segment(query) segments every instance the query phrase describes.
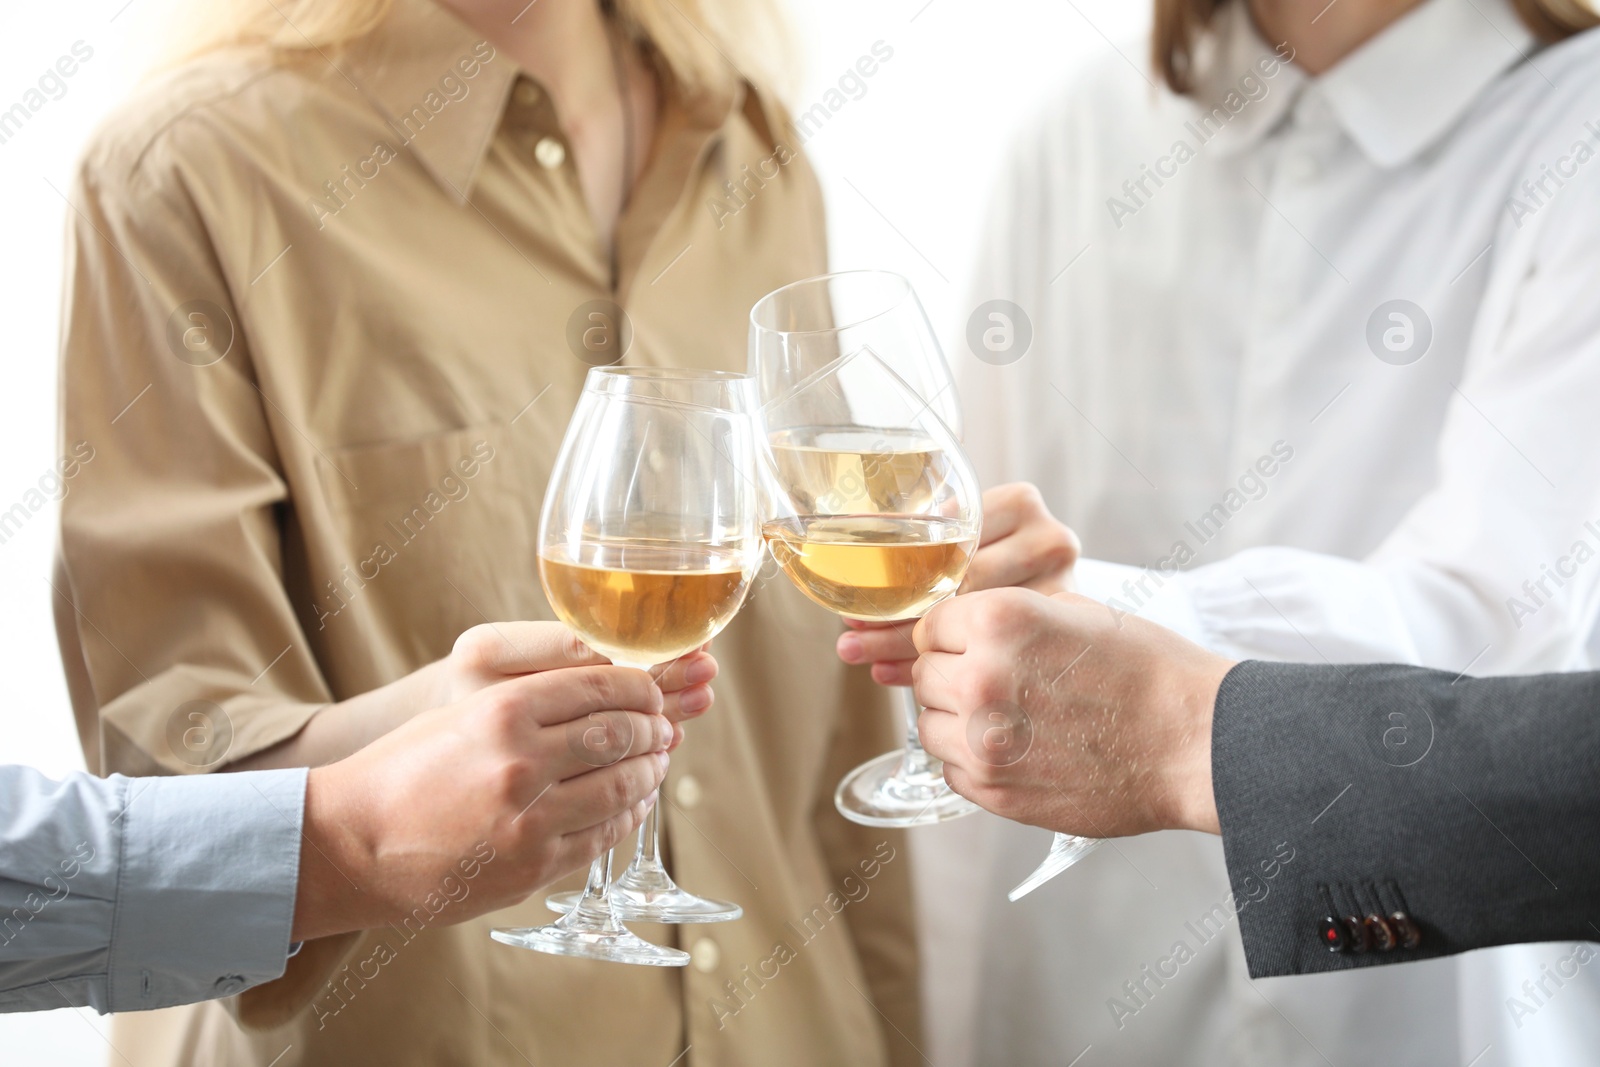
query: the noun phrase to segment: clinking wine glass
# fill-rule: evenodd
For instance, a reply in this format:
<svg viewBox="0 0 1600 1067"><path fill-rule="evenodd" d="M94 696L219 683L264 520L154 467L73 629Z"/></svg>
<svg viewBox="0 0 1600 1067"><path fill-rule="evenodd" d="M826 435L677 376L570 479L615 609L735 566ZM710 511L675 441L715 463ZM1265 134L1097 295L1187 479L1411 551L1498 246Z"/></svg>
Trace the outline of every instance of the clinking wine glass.
<svg viewBox="0 0 1600 1067"><path fill-rule="evenodd" d="M744 376L716 372L599 368L591 370L560 450L541 514L538 546L541 583L557 615L589 646L619 665L648 669L698 649L728 624L742 606L761 558L758 493L751 476L755 466L752 385ZM739 905L698 897L675 886L659 859L658 803L641 828L635 856L624 876L611 884L611 853L593 862L584 890L562 908L563 917L544 927L494 930L494 939L538 951L644 965L683 966L689 954L646 942L623 927L621 919L673 922L721 921L740 917Z"/></svg>
<svg viewBox="0 0 1600 1067"><path fill-rule="evenodd" d="M776 561L798 588L816 603L845 618L875 622L914 620L957 590L978 544L982 505L975 475L952 431L874 349L864 345L840 355L774 396L761 410L763 473L767 504L763 536ZM945 784L941 763L923 751L917 736L917 705L906 701L907 745L857 767L838 784L835 805L848 819L872 826L912 826L947 820L977 809Z"/></svg>
<svg viewBox="0 0 1600 1067"><path fill-rule="evenodd" d="M768 403L846 353L869 348L957 441L963 424L952 375L924 311L907 278L888 271L862 270L836 273L798 281L768 294L751 309L750 369L757 382L762 404ZM816 434L804 426L780 432L774 442L779 448L790 447L825 467L834 466L832 495L824 501L840 511L877 512L888 503L871 487L889 472L914 467L925 450L917 433L856 432ZM940 765L922 753L916 739L917 706L909 688L897 691L908 725L907 773L923 780L931 772L930 787L912 792L915 811L893 804L860 811L842 782L835 799L845 817L872 825L907 826L939 822L976 812L977 807L944 786Z"/></svg>
<svg viewBox="0 0 1600 1067"><path fill-rule="evenodd" d="M953 377L914 290L903 276L883 271L849 271L803 280L769 294L752 309L750 370L756 378L764 404L848 351L869 346L916 393L958 439L962 432L962 419ZM1087 855L1099 844L1098 840L1058 834L1042 864L1009 894L1011 901L1019 899ZM913 825L941 821L974 812L978 808L947 790L914 821L893 821L888 825ZM862 488L858 504L870 508L879 504L866 489L870 480L856 471L853 482ZM909 465L884 456L885 441L879 441L875 470ZM843 782L837 800L844 815L857 821L870 821L849 807ZM903 696L914 744L917 708L908 691ZM811 442L821 446L850 446L873 437ZM850 477L853 460L842 455L843 477Z"/></svg>

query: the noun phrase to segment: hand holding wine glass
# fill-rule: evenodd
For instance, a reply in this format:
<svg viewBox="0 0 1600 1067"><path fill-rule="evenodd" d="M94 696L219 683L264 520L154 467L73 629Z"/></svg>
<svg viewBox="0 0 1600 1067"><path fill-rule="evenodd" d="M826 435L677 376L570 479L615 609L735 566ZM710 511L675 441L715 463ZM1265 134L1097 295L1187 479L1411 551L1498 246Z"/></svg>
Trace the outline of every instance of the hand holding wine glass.
<svg viewBox="0 0 1600 1067"><path fill-rule="evenodd" d="M750 382L742 376L707 371L598 368L590 372L562 446L542 510L538 548L542 585L555 612L587 646L621 666L645 669L695 653L730 621L742 606L760 559ZM624 917L669 922L715 922L740 916L738 905L694 896L673 884L659 857L658 810L653 807L640 831L638 848L627 872L612 885L610 854L595 861L582 894L550 902L564 917L542 928L495 930L496 940L540 951L643 965L683 966L689 955L643 941L621 925Z"/></svg>
<svg viewBox="0 0 1600 1067"><path fill-rule="evenodd" d="M933 611L917 625L916 691L924 703L922 734L930 750L943 756L953 786L997 815L1034 825L1127 836L1171 828L1219 833L1211 771L1212 714L1221 681L1236 664L1135 615L1116 619L1100 602L1066 592L1047 597L1019 588L999 588L956 598Z"/></svg>
<svg viewBox="0 0 1600 1067"><path fill-rule="evenodd" d="M476 844L484 875L439 920L447 924L516 904L537 888L590 864L614 842L645 820L647 798L665 776L672 729L662 713L662 693L640 673L600 663L527 673L466 693L459 699L421 712L344 759L312 769L305 797L306 836L295 915L297 940L403 921ZM577 736L593 734L592 745L573 744Z"/></svg>

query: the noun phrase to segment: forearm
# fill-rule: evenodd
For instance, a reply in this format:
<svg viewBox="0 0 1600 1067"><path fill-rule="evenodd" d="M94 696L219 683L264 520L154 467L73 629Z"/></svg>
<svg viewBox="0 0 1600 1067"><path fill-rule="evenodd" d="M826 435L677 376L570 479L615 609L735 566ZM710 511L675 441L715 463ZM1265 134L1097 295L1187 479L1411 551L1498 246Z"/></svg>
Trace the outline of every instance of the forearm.
<svg viewBox="0 0 1600 1067"><path fill-rule="evenodd" d="M255 770L288 767L321 767L349 756L427 709L445 701L440 679L444 664L437 660L387 685L325 707L312 716L301 730L283 741L226 765L226 770Z"/></svg>
<svg viewBox="0 0 1600 1067"><path fill-rule="evenodd" d="M1482 680L1402 667L1317 667L1244 663L1228 675L1217 698L1212 737L1215 798L1250 971L1254 977L1333 970L1449 954L1503 943L1593 938L1588 918L1600 896L1600 865L1589 848L1573 847L1600 829L1600 802L1592 788L1593 768L1600 759L1600 722L1594 717L1600 682L1594 674ZM1420 940L1386 949L1383 925L1397 910L1407 915ZM1325 928L1326 918L1337 920L1331 948Z"/></svg>

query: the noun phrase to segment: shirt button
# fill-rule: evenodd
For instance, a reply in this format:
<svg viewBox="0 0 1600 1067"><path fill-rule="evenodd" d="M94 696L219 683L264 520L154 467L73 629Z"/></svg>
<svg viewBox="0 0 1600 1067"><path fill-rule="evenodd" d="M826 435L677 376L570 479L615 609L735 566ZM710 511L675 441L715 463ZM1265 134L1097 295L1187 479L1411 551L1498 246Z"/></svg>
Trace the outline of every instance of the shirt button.
<svg viewBox="0 0 1600 1067"><path fill-rule="evenodd" d="M560 167L565 160L566 150L561 141L553 137L547 136L540 139L534 147L534 154L537 161L547 169L555 169Z"/></svg>
<svg viewBox="0 0 1600 1067"><path fill-rule="evenodd" d="M702 937L695 942L690 951L691 961L695 969L703 973L708 973L714 971L720 963L720 949L716 942L708 937Z"/></svg>
<svg viewBox="0 0 1600 1067"><path fill-rule="evenodd" d="M516 102L525 106L532 107L540 101L542 94L540 88L531 82L523 81L518 84L514 94Z"/></svg>
<svg viewBox="0 0 1600 1067"><path fill-rule="evenodd" d="M702 798L703 790L697 778L689 774L685 774L678 779L674 787L674 797L678 806L688 810L697 806Z"/></svg>
<svg viewBox="0 0 1600 1067"><path fill-rule="evenodd" d="M214 991L221 996L230 996L242 990L246 986L246 981L242 976L231 975L218 978L214 984Z"/></svg>

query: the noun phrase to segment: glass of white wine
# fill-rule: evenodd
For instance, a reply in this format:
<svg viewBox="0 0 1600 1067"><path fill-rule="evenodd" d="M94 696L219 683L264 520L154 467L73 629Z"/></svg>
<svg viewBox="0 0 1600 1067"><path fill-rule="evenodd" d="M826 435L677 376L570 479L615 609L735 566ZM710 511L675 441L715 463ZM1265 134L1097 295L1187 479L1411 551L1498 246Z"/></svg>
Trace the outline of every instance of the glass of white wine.
<svg viewBox="0 0 1600 1067"><path fill-rule="evenodd" d="M850 272L795 283L763 298L752 311L751 368L763 398L760 414L766 509L763 538L786 575L813 601L845 618L879 623L915 619L958 589L979 540L982 507L976 477L944 412L956 411L949 372L906 279L883 272ZM944 821L978 810L944 783L941 763L923 751L917 736L918 707L907 695L907 746L859 766L840 782L834 798L842 815L865 825L904 827Z"/></svg>
<svg viewBox="0 0 1600 1067"><path fill-rule="evenodd" d="M910 282L893 272L865 270L836 273L804 280L770 293L752 311L750 368L765 404L848 351L870 347L959 440L963 422L953 377ZM884 510L889 500L880 485L902 486L909 470L921 469L921 445L914 435L804 427L769 435L769 445L780 456L785 450L810 456L809 481L831 487L814 494L825 508L871 512ZM1100 841L1059 833L1043 863L1009 894L1016 901L1090 853ZM932 794L935 802L920 807L918 816L883 819L882 824L902 826L943 821L972 813L978 808L952 792L933 789L911 793L915 801ZM861 813L852 794L857 784L847 779L836 798L844 815L857 821L881 824L878 816ZM907 691L904 697L914 746L916 705ZM927 757L908 754L906 767L919 767ZM930 492L931 480L915 492Z"/></svg>
<svg viewBox="0 0 1600 1067"><path fill-rule="evenodd" d="M554 611L585 643L617 664L647 670L700 648L727 625L741 608L761 559L752 384L745 376L711 371L599 368L590 371L557 459L541 514L538 547L541 582ZM699 897L676 887L660 860L657 804L641 829L634 859L623 876L611 884L612 854L596 859L581 895L550 905L564 917L544 927L494 930L494 939L538 951L644 965L682 966L689 954L643 941L621 925L624 919L676 922L724 921L743 914L738 905Z"/></svg>

